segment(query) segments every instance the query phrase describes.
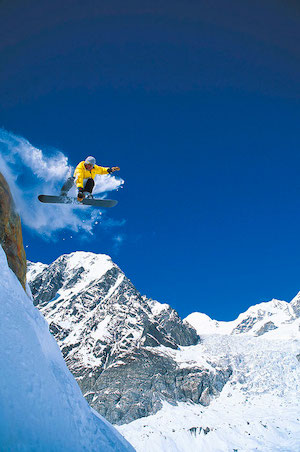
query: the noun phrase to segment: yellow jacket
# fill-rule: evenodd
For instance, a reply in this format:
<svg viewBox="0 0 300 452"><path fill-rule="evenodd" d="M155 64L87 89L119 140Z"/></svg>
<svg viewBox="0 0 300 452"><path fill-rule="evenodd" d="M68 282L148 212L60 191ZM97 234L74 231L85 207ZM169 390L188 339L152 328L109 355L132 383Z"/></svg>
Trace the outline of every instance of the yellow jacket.
<svg viewBox="0 0 300 452"><path fill-rule="evenodd" d="M84 165L85 161L81 161L77 166L74 173L74 176L76 180L76 186L79 188L83 188L83 183L84 179L86 179L90 178L94 179L97 174L103 175L105 174L109 174L109 166L108 168L95 165L94 166L91 171L87 170Z"/></svg>

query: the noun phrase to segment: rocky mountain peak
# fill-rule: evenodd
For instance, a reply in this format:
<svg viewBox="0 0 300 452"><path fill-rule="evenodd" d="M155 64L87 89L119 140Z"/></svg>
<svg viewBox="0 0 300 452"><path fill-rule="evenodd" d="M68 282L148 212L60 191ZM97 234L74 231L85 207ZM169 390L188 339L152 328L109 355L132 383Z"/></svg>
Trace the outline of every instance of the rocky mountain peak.
<svg viewBox="0 0 300 452"><path fill-rule="evenodd" d="M290 303L290 305L294 312L296 317L300 317L300 292L298 292L298 294L294 297Z"/></svg>
<svg viewBox="0 0 300 452"><path fill-rule="evenodd" d="M56 338L69 368L77 380L85 396L91 405L113 423L124 423L155 412L161 408L163 399L173 403L191 400L197 403L208 404L209 397L217 394L230 376L230 369L224 368L212 369L209 365L202 367L189 365L185 368L178 364L172 353L185 346L196 345L200 340L194 328L181 320L177 312L168 305L159 303L141 295L122 271L108 256L82 252L77 252L67 255L63 255L49 265L29 263L28 277L35 303L45 316L49 324L50 330Z"/></svg>

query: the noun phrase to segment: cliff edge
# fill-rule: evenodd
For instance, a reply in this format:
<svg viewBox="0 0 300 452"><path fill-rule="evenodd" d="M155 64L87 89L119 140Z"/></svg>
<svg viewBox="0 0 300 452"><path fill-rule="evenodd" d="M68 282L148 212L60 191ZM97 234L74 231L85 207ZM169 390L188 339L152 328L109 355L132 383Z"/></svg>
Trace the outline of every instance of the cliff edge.
<svg viewBox="0 0 300 452"><path fill-rule="evenodd" d="M26 280L26 272L27 268L25 251L23 245L21 222L20 218L16 210L12 195L8 184L1 172L0 175L0 243L6 254L9 267L13 270L25 290Z"/></svg>

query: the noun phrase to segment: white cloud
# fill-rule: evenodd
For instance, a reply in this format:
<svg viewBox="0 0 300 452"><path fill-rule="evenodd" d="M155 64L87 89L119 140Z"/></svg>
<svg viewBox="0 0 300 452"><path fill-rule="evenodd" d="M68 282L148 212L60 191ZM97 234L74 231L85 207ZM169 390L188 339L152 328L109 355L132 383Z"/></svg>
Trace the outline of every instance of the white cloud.
<svg viewBox="0 0 300 452"><path fill-rule="evenodd" d="M117 234L113 237L114 247L114 252L117 253L119 252L121 246L125 239L125 234Z"/></svg>
<svg viewBox="0 0 300 452"><path fill-rule="evenodd" d="M45 237L50 237L55 232L66 228L76 232L82 230L92 235L94 226L97 222L101 223L101 211L84 206L56 205L41 204L36 197L40 194L54 194L59 193L61 187L66 178L74 171L68 164L68 158L60 151L54 151L49 155L32 145L25 139L0 128L0 167L9 184L23 224ZM95 194L119 189L125 181L115 176L103 176L96 179ZM75 195L75 187L69 193Z"/></svg>

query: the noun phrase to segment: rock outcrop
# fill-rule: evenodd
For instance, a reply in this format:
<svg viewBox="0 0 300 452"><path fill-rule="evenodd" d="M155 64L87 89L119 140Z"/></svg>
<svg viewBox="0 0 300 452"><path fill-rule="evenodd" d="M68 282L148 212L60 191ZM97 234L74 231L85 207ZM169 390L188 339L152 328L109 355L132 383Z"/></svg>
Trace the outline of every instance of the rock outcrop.
<svg viewBox="0 0 300 452"><path fill-rule="evenodd" d="M16 210L14 202L7 182L2 174L0 172L0 243L6 254L9 267L13 270L25 290L26 280L26 257L23 245L21 222L20 218Z"/></svg>

